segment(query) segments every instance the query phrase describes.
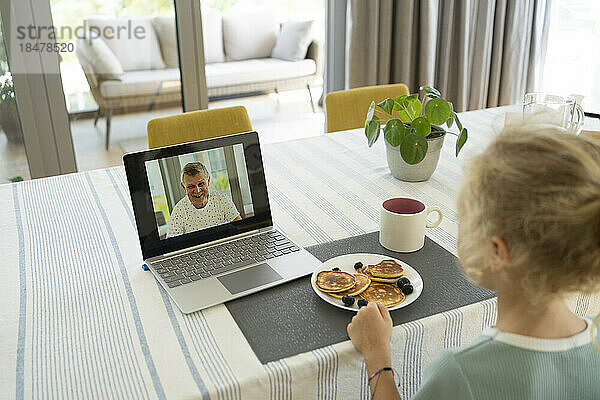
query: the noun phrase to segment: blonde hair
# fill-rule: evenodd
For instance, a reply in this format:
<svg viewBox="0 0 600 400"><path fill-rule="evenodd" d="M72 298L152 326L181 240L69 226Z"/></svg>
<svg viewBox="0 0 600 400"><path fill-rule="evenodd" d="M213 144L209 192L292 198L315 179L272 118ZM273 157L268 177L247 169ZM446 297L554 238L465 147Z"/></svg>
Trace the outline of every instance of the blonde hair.
<svg viewBox="0 0 600 400"><path fill-rule="evenodd" d="M553 126L529 124L507 128L497 136L485 151L472 160L465 172L459 196L459 210L462 224L459 251L461 261L468 275L477 282L480 268L488 264L496 254L490 238L495 235L506 241L510 253L508 267L518 273L518 283L533 304L543 305L552 298L573 292L593 292L600 289L600 145L591 140L567 134L561 129Z"/></svg>

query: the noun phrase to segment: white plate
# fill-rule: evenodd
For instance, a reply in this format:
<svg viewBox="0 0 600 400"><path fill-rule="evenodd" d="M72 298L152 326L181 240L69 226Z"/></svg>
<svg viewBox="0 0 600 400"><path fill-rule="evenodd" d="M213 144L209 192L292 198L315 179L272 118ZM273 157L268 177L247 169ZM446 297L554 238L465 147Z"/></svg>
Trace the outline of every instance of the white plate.
<svg viewBox="0 0 600 400"><path fill-rule="evenodd" d="M354 253L340 256L327 260L318 268L313 273L311 277L311 285L316 294L325 301L337 307L352 311L358 311L358 307L357 302L360 295L356 296L356 300L354 304L349 307L343 304L342 300L329 295L319 290L316 286L316 277L319 272L332 270L332 268L337 267L342 271L350 273L355 273L354 264L359 261L366 265L371 265L376 264L384 260L393 260L401 264L404 270L403 276L407 277L410 281L414 289L412 293L405 296L405 300L401 303L393 307L389 308L390 311L405 307L414 302L420 295L423 289L423 280L419 273L407 263L391 257L383 255L363 253Z"/></svg>

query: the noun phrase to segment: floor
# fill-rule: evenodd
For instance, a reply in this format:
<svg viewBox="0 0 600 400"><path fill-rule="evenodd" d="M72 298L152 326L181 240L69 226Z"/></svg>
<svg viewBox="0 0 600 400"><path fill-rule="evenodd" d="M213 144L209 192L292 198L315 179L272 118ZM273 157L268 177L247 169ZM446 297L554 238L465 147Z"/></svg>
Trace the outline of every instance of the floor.
<svg viewBox="0 0 600 400"><path fill-rule="evenodd" d="M316 104L322 92L322 87L314 87L312 91L316 112L312 112L307 89L216 101L209 103L209 108L218 108L238 105L242 105L247 108L253 127L259 134L261 143L269 143L324 134L324 116L322 108ZM105 135L105 120L99 120L97 127L93 127L93 119L77 120L70 124L79 172L108 167L122 164L122 155L126 152L146 149L146 125L148 120L156 117L180 113L182 109L174 108L155 111L114 116L111 123L111 137L108 151L104 149ZM5 136L0 134L0 184L18 175L28 180L29 176L23 145L14 145L7 142Z"/></svg>

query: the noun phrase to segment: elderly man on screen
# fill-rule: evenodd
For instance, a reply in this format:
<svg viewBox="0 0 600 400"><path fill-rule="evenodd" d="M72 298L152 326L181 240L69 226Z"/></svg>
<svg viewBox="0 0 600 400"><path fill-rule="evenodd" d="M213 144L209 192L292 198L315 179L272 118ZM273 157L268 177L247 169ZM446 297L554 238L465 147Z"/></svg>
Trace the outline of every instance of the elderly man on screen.
<svg viewBox="0 0 600 400"><path fill-rule="evenodd" d="M181 179L181 184L187 195L179 201L174 208L170 217L169 228L167 238L242 219L240 215L232 201L221 193L210 190L210 174L204 165L199 162L192 162L186 164L182 170Z"/></svg>

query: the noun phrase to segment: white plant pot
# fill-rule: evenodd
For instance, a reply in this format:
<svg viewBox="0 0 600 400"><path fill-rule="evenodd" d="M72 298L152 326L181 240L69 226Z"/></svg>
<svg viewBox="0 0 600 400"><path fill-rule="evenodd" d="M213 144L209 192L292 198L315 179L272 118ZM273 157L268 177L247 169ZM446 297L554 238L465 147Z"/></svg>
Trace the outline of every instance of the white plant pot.
<svg viewBox="0 0 600 400"><path fill-rule="evenodd" d="M441 136L430 139L427 139L428 145L428 149L424 159L419 163L412 165L405 162L402 158L400 151L400 146L393 147L385 140L387 160L392 175L396 178L404 181L415 182L425 181L429 179L434 172L437 166L446 133Z"/></svg>

